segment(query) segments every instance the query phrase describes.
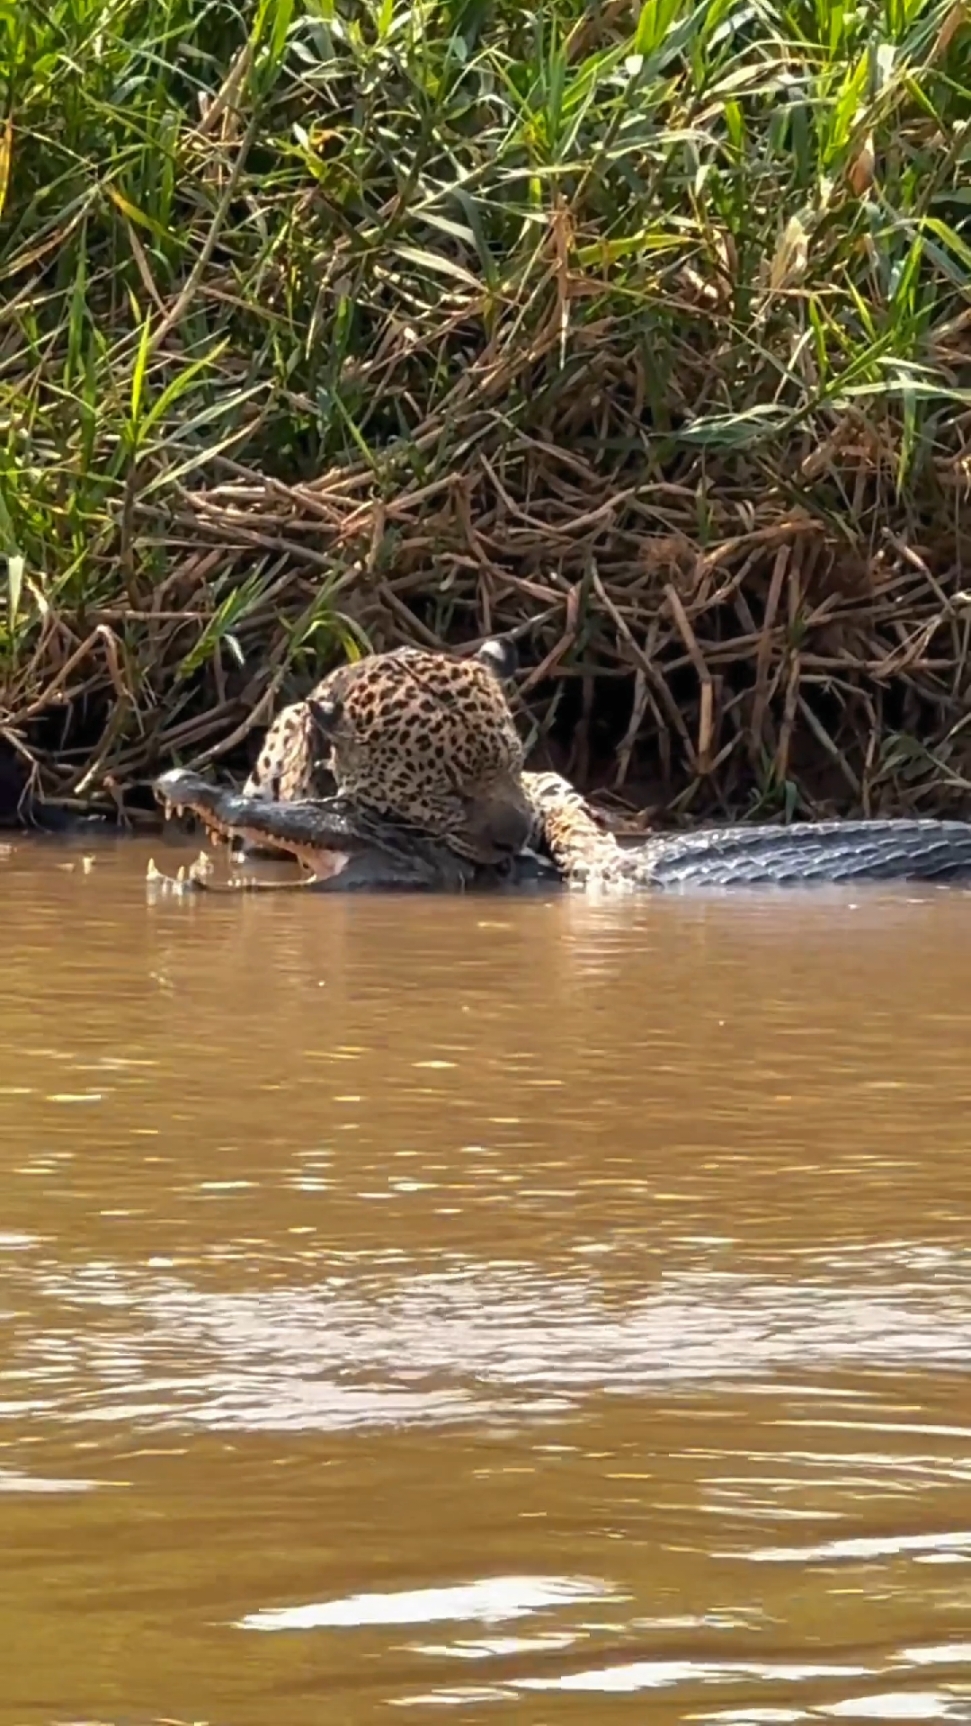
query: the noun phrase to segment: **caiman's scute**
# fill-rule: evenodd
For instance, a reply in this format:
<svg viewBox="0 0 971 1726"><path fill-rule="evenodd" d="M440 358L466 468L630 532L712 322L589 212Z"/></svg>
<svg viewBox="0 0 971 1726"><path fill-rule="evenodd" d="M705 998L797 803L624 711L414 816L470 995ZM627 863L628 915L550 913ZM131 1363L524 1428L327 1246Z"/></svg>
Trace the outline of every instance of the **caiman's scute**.
<svg viewBox="0 0 971 1726"><path fill-rule="evenodd" d="M514 674L517 656L512 643L489 640L471 657L457 659L448 654L406 647L341 666L321 681L306 700L282 709L270 729L243 795L285 802L320 795L322 764L328 767L339 795L364 811L401 823L440 841L453 852L476 863L493 864L522 850L533 818L521 784L524 751L501 682Z"/></svg>
<svg viewBox="0 0 971 1726"><path fill-rule="evenodd" d="M657 835L626 845L602 830L590 805L559 774L523 774L534 813L533 843L549 855L565 879L577 886L623 884L656 890L690 887L786 887L880 881L958 881L971 879L971 822L915 818L836 821L782 825L736 825L681 834Z"/></svg>
<svg viewBox="0 0 971 1726"><path fill-rule="evenodd" d="M599 826L594 811L569 783L554 773L522 774L522 784L534 818L529 842L555 866L552 878L580 888L670 890L713 887L799 887L837 883L971 880L971 823L909 819L743 826L655 837L625 845ZM425 836L364 812L344 798L274 803L221 790L193 774L176 769L156 781L155 794L164 805L191 811L217 836L293 854L311 874L308 883L330 890L407 889L462 891L476 886L523 885L543 878L542 862L523 854L505 863L503 871L471 864Z"/></svg>

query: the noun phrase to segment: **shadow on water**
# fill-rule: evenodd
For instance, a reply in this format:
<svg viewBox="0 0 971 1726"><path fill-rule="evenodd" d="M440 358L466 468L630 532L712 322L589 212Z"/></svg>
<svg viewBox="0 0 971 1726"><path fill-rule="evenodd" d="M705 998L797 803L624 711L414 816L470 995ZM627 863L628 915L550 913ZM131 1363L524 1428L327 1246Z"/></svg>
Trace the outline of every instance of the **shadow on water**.
<svg viewBox="0 0 971 1726"><path fill-rule="evenodd" d="M971 1277L969 895L931 889L707 899L324 899L298 895L148 901L143 844L22 841L0 858L6 941L0 995L0 1637L6 1652L0 1726L72 1721L367 1722L407 1708L414 1717L527 1722L897 1720L971 1720Z"/></svg>

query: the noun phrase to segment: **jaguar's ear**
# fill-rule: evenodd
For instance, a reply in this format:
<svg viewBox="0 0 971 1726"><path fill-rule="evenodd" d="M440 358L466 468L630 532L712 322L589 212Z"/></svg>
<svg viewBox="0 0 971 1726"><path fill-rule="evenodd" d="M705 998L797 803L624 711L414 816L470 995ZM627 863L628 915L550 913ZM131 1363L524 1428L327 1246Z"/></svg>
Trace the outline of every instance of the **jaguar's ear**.
<svg viewBox="0 0 971 1726"><path fill-rule="evenodd" d="M339 696L331 695L324 698L308 698L307 704L315 730L320 741L329 742L333 740L344 713L344 702Z"/></svg>
<svg viewBox="0 0 971 1726"><path fill-rule="evenodd" d="M515 674L519 665L519 656L515 642L508 638L489 638L477 649L474 658L487 667L503 682L510 680Z"/></svg>

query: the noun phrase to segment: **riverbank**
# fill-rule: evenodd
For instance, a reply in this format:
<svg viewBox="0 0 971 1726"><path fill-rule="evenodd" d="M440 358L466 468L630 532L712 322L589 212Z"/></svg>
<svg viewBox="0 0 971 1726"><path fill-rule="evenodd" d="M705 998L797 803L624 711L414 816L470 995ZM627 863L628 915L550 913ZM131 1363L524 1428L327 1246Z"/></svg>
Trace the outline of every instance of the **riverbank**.
<svg viewBox="0 0 971 1726"><path fill-rule="evenodd" d="M971 782L971 607L966 514L968 404L967 33L960 7L917 5L881 25L832 6L744 15L678 0L663 8L585 5L404 8L192 8L187 0L123 1L107 19L56 3L14 21L1 185L0 419L8 419L0 534L8 564L0 779L70 809L147 806L151 777L175 763L243 773L271 713L344 654L411 641L465 646L503 629L520 642L519 699L533 758L668 821L739 814L966 813Z"/></svg>

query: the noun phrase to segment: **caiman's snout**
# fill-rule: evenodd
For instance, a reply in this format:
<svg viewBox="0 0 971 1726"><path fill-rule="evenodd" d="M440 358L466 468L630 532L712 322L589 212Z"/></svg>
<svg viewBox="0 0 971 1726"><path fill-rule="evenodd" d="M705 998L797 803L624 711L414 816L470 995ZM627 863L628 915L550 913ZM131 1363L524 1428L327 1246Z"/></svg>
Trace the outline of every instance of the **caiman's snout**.
<svg viewBox="0 0 971 1726"><path fill-rule="evenodd" d="M152 788L156 799L167 815L179 814L190 805L194 811L210 801L215 802L219 795L218 788L209 784L198 775L186 769L176 768L167 771L154 780Z"/></svg>

